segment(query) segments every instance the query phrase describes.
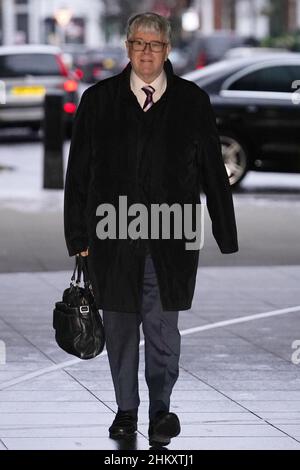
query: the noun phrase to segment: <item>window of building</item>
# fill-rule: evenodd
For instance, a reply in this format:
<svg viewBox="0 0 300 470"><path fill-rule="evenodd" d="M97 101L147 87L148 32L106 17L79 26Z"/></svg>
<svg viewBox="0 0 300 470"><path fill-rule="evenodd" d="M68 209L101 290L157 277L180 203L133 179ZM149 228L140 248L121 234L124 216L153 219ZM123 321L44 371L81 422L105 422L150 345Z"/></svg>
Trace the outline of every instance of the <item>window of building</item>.
<svg viewBox="0 0 300 470"><path fill-rule="evenodd" d="M15 11L16 25L14 43L17 44L24 44L29 42L29 9L28 0L15 0Z"/></svg>
<svg viewBox="0 0 300 470"><path fill-rule="evenodd" d="M15 43L20 44L24 44L29 42L29 33L28 22L29 18L27 13L20 13L16 15L16 24Z"/></svg>
<svg viewBox="0 0 300 470"><path fill-rule="evenodd" d="M67 44L85 44L85 20L80 17L73 17L68 25L64 29L60 29L56 21L53 17L49 17L44 20L43 31L44 29L44 42L50 44L57 44L61 45L62 43Z"/></svg>

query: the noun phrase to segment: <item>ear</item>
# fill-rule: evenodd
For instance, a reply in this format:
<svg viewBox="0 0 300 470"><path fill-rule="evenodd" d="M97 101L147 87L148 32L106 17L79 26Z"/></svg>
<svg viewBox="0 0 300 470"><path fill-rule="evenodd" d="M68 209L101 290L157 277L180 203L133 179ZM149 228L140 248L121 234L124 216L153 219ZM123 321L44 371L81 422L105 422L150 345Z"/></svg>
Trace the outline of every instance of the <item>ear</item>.
<svg viewBox="0 0 300 470"><path fill-rule="evenodd" d="M169 53L170 53L171 49L171 44L169 43L166 48L165 62L166 61L167 61Z"/></svg>

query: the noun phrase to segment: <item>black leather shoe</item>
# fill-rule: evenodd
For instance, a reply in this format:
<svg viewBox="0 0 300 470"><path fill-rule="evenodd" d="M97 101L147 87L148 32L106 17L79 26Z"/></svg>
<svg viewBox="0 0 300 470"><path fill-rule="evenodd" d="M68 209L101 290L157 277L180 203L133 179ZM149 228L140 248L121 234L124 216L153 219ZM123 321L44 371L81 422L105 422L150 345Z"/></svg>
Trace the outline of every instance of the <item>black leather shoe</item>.
<svg viewBox="0 0 300 470"><path fill-rule="evenodd" d="M134 435L137 430L137 412L134 410L125 411L119 410L118 411L115 418L112 424L109 429L109 434L111 438L116 439L122 439L130 437Z"/></svg>
<svg viewBox="0 0 300 470"><path fill-rule="evenodd" d="M148 433L149 439L149 444L152 446L158 446L156 445L164 446L168 445L173 437L175 437L179 434L181 430L180 423L178 416L174 413L166 412L160 412L155 416L154 420L150 421Z"/></svg>

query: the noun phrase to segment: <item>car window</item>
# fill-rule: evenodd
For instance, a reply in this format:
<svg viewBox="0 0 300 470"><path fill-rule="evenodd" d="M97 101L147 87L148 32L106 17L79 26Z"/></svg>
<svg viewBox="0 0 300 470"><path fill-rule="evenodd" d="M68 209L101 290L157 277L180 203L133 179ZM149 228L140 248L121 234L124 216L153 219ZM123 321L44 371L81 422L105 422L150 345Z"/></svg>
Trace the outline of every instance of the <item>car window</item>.
<svg viewBox="0 0 300 470"><path fill-rule="evenodd" d="M300 79L300 65L285 65L283 66L269 66L252 72L234 81L228 88L230 90L255 91L289 92L292 92L292 82L295 80Z"/></svg>
<svg viewBox="0 0 300 470"><path fill-rule="evenodd" d="M60 75L59 63L57 62L54 54L45 54L37 53L35 54L16 54L0 55L0 78L11 77L20 77L26 75L41 76L56 75Z"/></svg>
<svg viewBox="0 0 300 470"><path fill-rule="evenodd" d="M217 52L220 56L224 54L229 48L235 47L242 44L242 40L238 38L232 37L222 36L218 36L220 37L204 38L203 39L203 45L205 50L210 54L214 54Z"/></svg>

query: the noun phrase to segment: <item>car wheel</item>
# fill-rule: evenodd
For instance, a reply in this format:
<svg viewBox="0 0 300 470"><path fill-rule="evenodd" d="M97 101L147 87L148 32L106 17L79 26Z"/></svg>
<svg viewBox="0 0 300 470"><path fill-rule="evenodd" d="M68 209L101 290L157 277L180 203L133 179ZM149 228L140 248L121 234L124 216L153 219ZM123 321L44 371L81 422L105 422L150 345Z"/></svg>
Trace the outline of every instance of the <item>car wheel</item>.
<svg viewBox="0 0 300 470"><path fill-rule="evenodd" d="M235 186L239 184L244 177L248 170L248 158L247 151L244 145L235 136L227 134L221 134L220 137L222 152L223 159L229 179L230 185Z"/></svg>

